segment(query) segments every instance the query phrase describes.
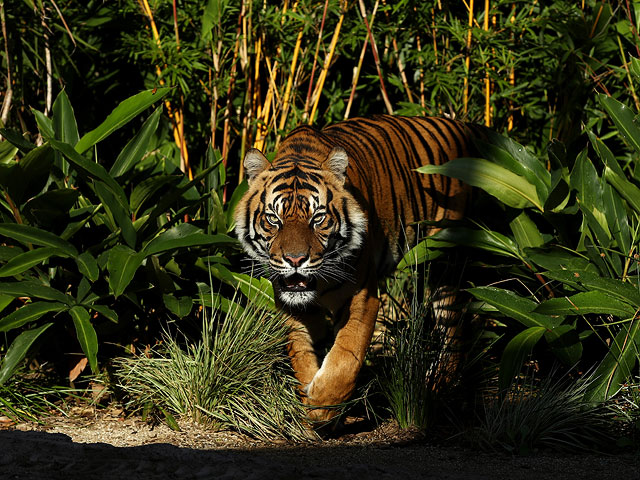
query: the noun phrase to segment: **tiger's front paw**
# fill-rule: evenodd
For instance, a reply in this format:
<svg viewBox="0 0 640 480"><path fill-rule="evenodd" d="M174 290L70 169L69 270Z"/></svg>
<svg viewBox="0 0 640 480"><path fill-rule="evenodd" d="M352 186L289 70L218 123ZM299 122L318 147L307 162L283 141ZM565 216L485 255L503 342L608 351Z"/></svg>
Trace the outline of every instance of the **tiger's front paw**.
<svg viewBox="0 0 640 480"><path fill-rule="evenodd" d="M342 412L345 403L349 398L354 386L350 383L347 384L334 376L323 374L323 372L318 372L314 378L307 386L304 390L303 401L308 408L307 414L307 418L314 428L318 428L324 426L333 421Z"/></svg>

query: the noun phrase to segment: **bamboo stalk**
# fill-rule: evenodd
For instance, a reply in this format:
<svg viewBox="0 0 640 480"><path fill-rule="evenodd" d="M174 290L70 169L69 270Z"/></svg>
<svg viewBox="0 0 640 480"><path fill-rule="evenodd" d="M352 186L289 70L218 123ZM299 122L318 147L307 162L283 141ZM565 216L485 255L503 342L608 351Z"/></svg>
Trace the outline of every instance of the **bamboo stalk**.
<svg viewBox="0 0 640 480"><path fill-rule="evenodd" d="M420 104L424 115L426 112L426 106L425 97L424 90L425 92L424 75L424 68L422 55L421 42L421 38L419 34L416 38L416 42L417 48L419 55L419 63L420 69L419 67L420 89Z"/></svg>
<svg viewBox="0 0 640 480"><path fill-rule="evenodd" d="M381 70L377 47L372 31L368 23L367 19L366 12L363 1L359 0L360 12L364 21L368 33L370 44L371 42L373 56L381 86L381 91L385 105L389 114L393 114L393 109L387 94Z"/></svg>
<svg viewBox="0 0 640 480"><path fill-rule="evenodd" d="M314 92L313 98L314 100L310 116L308 122L310 124L314 123L315 116L328 70L333 57L345 15L347 6L346 2L342 2L342 12L339 19L331 41L328 55L326 56L322 71L318 80L318 84Z"/></svg>
<svg viewBox="0 0 640 480"><path fill-rule="evenodd" d="M470 63L470 58L472 38L472 30L474 19L474 0L470 0L468 7L469 14L468 21L468 31L466 44L465 61L465 76L463 80L463 112L464 114L468 113L469 87Z"/></svg>
<svg viewBox="0 0 640 480"><path fill-rule="evenodd" d="M281 113L276 140L276 147L278 146L281 135L281 131L285 128L289 107L290 96L296 72L296 67L299 54L301 47L302 40L304 29L302 26L297 36L296 42L290 69L290 73L288 77L284 95L283 97Z"/></svg>
<svg viewBox="0 0 640 480"><path fill-rule="evenodd" d="M349 99L345 111L344 120L349 119L350 111L355 94L360 73L367 47L369 43L369 39L368 35L365 39L361 52L357 66L354 70L354 73L352 81L352 86ZM379 0L376 0L372 13L371 18L371 28L374 22L376 13L379 5Z"/></svg>
<svg viewBox="0 0 640 480"><path fill-rule="evenodd" d="M507 131L512 131L514 123L513 106L513 101L509 99L509 113L507 121ZM512 88L515 87L515 68L512 62L509 74L509 83ZM514 4L512 7L512 14L510 19L511 23L515 23L516 18L515 14L516 10L516 6ZM511 56L512 60L515 61L512 54Z"/></svg>
<svg viewBox="0 0 640 480"><path fill-rule="evenodd" d="M322 18L314 55L313 60L309 83L302 119L303 121L307 121L310 107L313 90L313 85L318 56L323 34L326 16L329 0L325 0Z"/></svg>
<svg viewBox="0 0 640 480"><path fill-rule="evenodd" d="M172 122L174 140L180 151L181 159L181 170L191 179L194 177L189 163L187 146L184 134L184 121L182 113L180 109L174 110L169 99L164 101L169 117ZM153 37L160 52L162 55L162 47L159 34L152 11L147 0L138 0L138 2L149 21ZM160 85L164 85L165 81L162 77L162 71L158 65L156 65L156 73L158 77L158 81ZM165 68L168 66L165 63Z"/></svg>
<svg viewBox="0 0 640 480"><path fill-rule="evenodd" d="M13 91L12 84L12 68L11 59L9 53L9 48L5 14L4 5L4 1L0 0L0 21L4 42L4 49L7 68L6 75L6 89L0 112L0 121L3 127L7 123L12 104Z"/></svg>
<svg viewBox="0 0 640 480"><path fill-rule="evenodd" d="M487 62L486 66L485 81L485 125L490 128L491 124L491 104L490 100L491 94L491 83L489 71L489 65ZM489 30L490 1L491 0L485 0L485 6L484 19L483 28L485 32Z"/></svg>

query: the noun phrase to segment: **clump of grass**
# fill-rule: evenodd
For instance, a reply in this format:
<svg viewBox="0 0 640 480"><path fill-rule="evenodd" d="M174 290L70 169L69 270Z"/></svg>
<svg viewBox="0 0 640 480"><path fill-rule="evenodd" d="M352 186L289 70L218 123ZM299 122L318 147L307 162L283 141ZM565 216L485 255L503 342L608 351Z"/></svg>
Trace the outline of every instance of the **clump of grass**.
<svg viewBox="0 0 640 480"><path fill-rule="evenodd" d="M222 310L213 308L203 319L201 339L180 341L166 334L164 343L149 356L142 355L118 361L120 385L129 397L128 408L140 409L149 404L218 429L232 429L260 438L271 439L275 438L308 439L310 434L304 423L305 411L296 394L295 383L285 351L287 328L282 317L265 307L259 307L251 303L244 305L231 301Z"/></svg>
<svg viewBox="0 0 640 480"><path fill-rule="evenodd" d="M497 395L485 401L480 423L469 437L475 445L487 450L505 450L511 453L525 454L540 448L550 448L566 450L596 450L610 438L610 417L602 405L590 403L584 400L585 392L589 385L589 380L570 380L566 378L557 379L551 375L538 381L530 377L515 383L505 395Z"/></svg>
<svg viewBox="0 0 640 480"><path fill-rule="evenodd" d="M381 370L378 376L378 381L382 393L388 403L391 414L401 428L413 427L424 430L432 425L449 381L444 377L452 360L451 346L447 340L445 329L438 327L437 315L444 314L434 310L433 302L434 298L429 289L424 286L422 280L428 276L430 272L422 272L423 266L413 264L408 271L399 272L390 282L387 295L390 300L384 308L384 330L381 336L382 344Z"/></svg>

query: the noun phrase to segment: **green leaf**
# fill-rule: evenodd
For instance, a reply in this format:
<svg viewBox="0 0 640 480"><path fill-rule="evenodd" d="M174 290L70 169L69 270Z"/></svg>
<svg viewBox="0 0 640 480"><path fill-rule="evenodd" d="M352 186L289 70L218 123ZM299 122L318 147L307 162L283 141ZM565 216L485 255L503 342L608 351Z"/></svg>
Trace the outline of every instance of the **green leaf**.
<svg viewBox="0 0 640 480"><path fill-rule="evenodd" d="M161 234L146 245L143 249L144 255L151 255L174 249L181 248L205 245L231 245L236 243L232 238L222 234L214 235L210 235L202 232L202 230L189 223L183 223L175 226Z"/></svg>
<svg viewBox="0 0 640 480"><path fill-rule="evenodd" d="M615 279L601 277L591 272L574 269L572 270L556 270L543 273L545 277L567 284L577 289L587 291L596 290L604 293L611 297L624 301L634 309L640 308L640 294L638 288L627 282Z"/></svg>
<svg viewBox="0 0 640 480"><path fill-rule="evenodd" d="M578 333L574 325L561 325L551 330L545 332L545 339L555 355L567 366L571 367L575 366L582 356L583 347Z"/></svg>
<svg viewBox="0 0 640 480"><path fill-rule="evenodd" d="M111 191L116 195L122 205L128 205L127 198L122 188L108 173L102 166L97 163L88 160L78 153L70 145L51 139L50 143L52 147L63 154L67 161L71 163L78 171L87 176L101 181L108 186Z"/></svg>
<svg viewBox="0 0 640 480"><path fill-rule="evenodd" d="M514 379L519 373L526 357L530 354L533 348L547 330L543 327L539 326L532 326L521 332L511 339L505 348L500 362L499 379L499 389L504 392L508 390Z"/></svg>
<svg viewBox="0 0 640 480"><path fill-rule="evenodd" d="M56 235L47 231L27 225L10 223L2 223L0 226L0 234L11 238L27 245L32 244L55 248L70 256L76 256L78 253L74 246L70 243Z"/></svg>
<svg viewBox="0 0 640 480"><path fill-rule="evenodd" d="M495 307L503 314L518 321L526 327L542 327L549 330L553 329L560 324L561 319L555 318L542 314L534 312L538 304L528 299L521 297L510 291L493 287L476 287L467 290L473 295L480 300L484 301Z"/></svg>
<svg viewBox="0 0 640 480"><path fill-rule="evenodd" d="M89 308L97 312L104 317L110 321L114 323L118 323L119 318L116 312L110 308L103 305L90 304Z"/></svg>
<svg viewBox="0 0 640 480"><path fill-rule="evenodd" d="M167 185L176 184L183 178L181 176L171 175L156 175L142 179L134 188L130 197L130 209L137 218L139 215L139 209L148 201L151 205L158 202L152 202L154 194Z"/></svg>
<svg viewBox="0 0 640 480"><path fill-rule="evenodd" d="M33 302L25 305L0 319L0 332L5 332L19 327L28 323L36 321L44 315L51 312L60 312L69 308L65 304L54 302Z"/></svg>
<svg viewBox="0 0 640 480"><path fill-rule="evenodd" d="M430 261L440 256L442 253L439 248L452 246L453 244L449 242L438 241L432 238L426 238L420 242L406 253L396 267L398 270L402 270L406 268L411 268L421 264L426 261Z"/></svg>
<svg viewBox="0 0 640 480"><path fill-rule="evenodd" d="M110 213L121 230L122 236L127 244L132 248L136 246L137 235L133 225L128 207L128 203L121 203L116 195L112 192L110 188L100 181L96 181L94 185L97 194L106 210Z"/></svg>
<svg viewBox="0 0 640 480"><path fill-rule="evenodd" d="M609 314L623 319L632 318L636 310L627 303L612 297L600 291L594 290L595 291L581 292L570 297L554 298L550 299L542 303L534 310L535 312L550 315L576 315L599 314Z"/></svg>
<svg viewBox="0 0 640 480"><path fill-rule="evenodd" d="M4 294L9 295L15 298L19 297L38 298L70 304L74 301L73 298L53 288L34 281L22 281L20 282L0 282L0 294Z"/></svg>
<svg viewBox="0 0 640 480"><path fill-rule="evenodd" d="M34 266L39 264L53 256L59 256L68 257L69 255L56 248L48 247L44 247L23 253L14 257L0 268L0 277L5 277L17 275L24 272Z"/></svg>
<svg viewBox="0 0 640 480"><path fill-rule="evenodd" d="M79 153L83 153L96 144L127 123L149 107L164 97L170 90L170 88L160 88L156 90L149 90L141 92L121 102L108 116L105 121L93 130L84 135L75 146L75 150Z"/></svg>
<svg viewBox="0 0 640 480"><path fill-rule="evenodd" d="M109 172L114 178L122 175L128 171L138 163L147 152L149 143L154 134L157 129L162 110L160 105L144 123L140 129L132 139L127 144L118 156Z"/></svg>
<svg viewBox="0 0 640 480"><path fill-rule="evenodd" d="M542 212L543 208L535 187L527 179L512 172L503 167L484 159L464 158L458 158L441 165L426 165L417 169L418 172L429 174L441 174L459 179L470 185L481 188L505 204L514 208L535 207Z"/></svg>
<svg viewBox="0 0 640 480"><path fill-rule="evenodd" d="M92 282L94 282L98 279L99 275L99 268L96 260L90 252L84 252L76 257L76 262L79 270L81 274L87 278Z"/></svg>
<svg viewBox="0 0 640 480"><path fill-rule="evenodd" d="M509 223L511 229L517 244L521 249L542 246L544 242L543 238L536 225L529 217L525 211L523 211Z"/></svg>
<svg viewBox="0 0 640 480"><path fill-rule="evenodd" d="M607 166L604 170L603 176L606 181L613 186L637 213L640 213L640 189L633 184L624 177L618 174L612 169Z"/></svg>
<svg viewBox="0 0 640 480"><path fill-rule="evenodd" d="M97 360L98 344L97 334L92 324L91 324L89 312L83 306L75 306L69 310L69 311L74 323L77 337L81 347L89 362L92 372L97 375L99 372Z"/></svg>
<svg viewBox="0 0 640 480"><path fill-rule="evenodd" d="M245 274L233 273L235 284L246 297L260 307L268 308L274 311L275 307L274 293L272 285L270 281L264 278L255 278Z"/></svg>
<svg viewBox="0 0 640 480"><path fill-rule="evenodd" d="M640 128L634 123L635 113L627 106L609 96L602 94L596 96L616 126L623 139L640 154Z"/></svg>
<svg viewBox="0 0 640 480"><path fill-rule="evenodd" d="M624 382L629 379L634 367L638 360L637 343L640 339L639 331L640 319L636 319L629 324L623 326L610 345L609 351L594 373L593 379L585 393L585 400L592 402L603 402L610 398L618 392Z"/></svg>
<svg viewBox="0 0 640 480"><path fill-rule="evenodd" d="M511 239L497 232L488 230L475 230L463 227L450 227L442 230L431 236L432 239L455 244L477 248L508 257L522 259L518 245Z"/></svg>
<svg viewBox="0 0 640 480"><path fill-rule="evenodd" d="M129 247L122 245L117 245L110 250L107 265L107 269L109 273L109 286L115 297L120 296L132 280L137 270L146 256L141 253L137 253Z"/></svg>
<svg viewBox="0 0 640 480"><path fill-rule="evenodd" d="M56 139L75 147L79 139L79 135L74 112L65 90L61 90L53 105L53 127Z"/></svg>
<svg viewBox="0 0 640 480"><path fill-rule="evenodd" d="M29 350L38 337L52 325L52 323L48 323L39 327L23 332L17 337L13 341L7 351L2 361L0 369L0 385L4 384L13 374L21 361L25 358Z"/></svg>
<svg viewBox="0 0 640 480"><path fill-rule="evenodd" d="M174 296L169 294L164 294L163 299L164 303L168 310L180 318L186 317L192 311L193 302L191 298L187 296L185 296L178 298Z"/></svg>
<svg viewBox="0 0 640 480"><path fill-rule="evenodd" d="M608 183L604 189L604 205L606 218L613 237L616 241L618 248L623 255L630 255L632 246L631 231L629 227L627 210L626 210L620 197Z"/></svg>
<svg viewBox="0 0 640 480"><path fill-rule="evenodd" d="M43 138L48 139L54 138L55 135L52 120L47 117L43 113L32 108L31 110L34 117L38 126L38 128Z"/></svg>

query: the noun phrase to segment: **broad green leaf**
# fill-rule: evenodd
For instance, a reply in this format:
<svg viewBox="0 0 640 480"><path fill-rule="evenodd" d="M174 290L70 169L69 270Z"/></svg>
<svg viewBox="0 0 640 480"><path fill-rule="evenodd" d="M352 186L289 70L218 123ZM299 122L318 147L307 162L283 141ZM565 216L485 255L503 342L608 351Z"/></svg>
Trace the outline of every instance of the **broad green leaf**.
<svg viewBox="0 0 640 480"><path fill-rule="evenodd" d="M514 379L519 373L526 357L530 354L533 348L547 330L543 327L539 326L532 326L521 332L511 339L504 349L500 363L499 378L499 385L500 391L504 392L508 390Z"/></svg>
<svg viewBox="0 0 640 480"><path fill-rule="evenodd" d="M527 250L527 259L546 270L586 270L590 268L594 269L593 265L591 265L589 259L583 256L561 248L549 247L544 248L531 249Z"/></svg>
<svg viewBox="0 0 640 480"><path fill-rule="evenodd" d="M481 188L505 204L514 208L534 207L541 211L543 210L542 203L538 196L535 186L524 178L498 165L484 159L464 158L458 158L441 165L426 165L417 169L420 173L431 174L440 174L456 178L470 185Z"/></svg>
<svg viewBox="0 0 640 480"><path fill-rule="evenodd" d="M157 129L162 110L160 105L144 123L140 129L132 139L127 144L118 156L109 172L111 176L118 177L122 175L139 163L147 151L150 140Z"/></svg>
<svg viewBox="0 0 640 480"><path fill-rule="evenodd" d="M542 327L549 330L553 329L561 323L561 319L555 318L542 314L534 312L538 304L528 299L521 297L510 291L493 287L476 287L467 290L473 295L480 300L484 301L495 307L503 314L508 317L515 319L526 327Z"/></svg>
<svg viewBox="0 0 640 480"><path fill-rule="evenodd" d="M27 304L5 316L0 319L0 332L5 332L37 320L47 313L54 312L60 312L69 308L68 306L62 303L54 302L34 302Z"/></svg>
<svg viewBox="0 0 640 480"><path fill-rule="evenodd" d="M32 108L31 111L36 121L39 130L43 138L48 139L54 138L55 135L52 120L46 116L43 113Z"/></svg>
<svg viewBox="0 0 640 480"><path fill-rule="evenodd" d="M580 154L577 159L573 170L570 177L571 187L577 191L577 198L580 208L585 216L590 227L594 232L601 244L608 246L608 241L611 237L604 211L603 198L603 188L602 183L592 162L588 159L585 148Z"/></svg>
<svg viewBox="0 0 640 480"><path fill-rule="evenodd" d="M555 355L567 366L571 367L575 366L582 356L583 347L578 333L574 325L560 325L553 329L545 332L545 339Z"/></svg>
<svg viewBox="0 0 640 480"><path fill-rule="evenodd" d="M604 204L605 214L613 237L616 241L619 251L624 255L630 255L631 247L631 231L629 227L627 210L626 210L620 197L608 183L604 187Z"/></svg>
<svg viewBox="0 0 640 480"><path fill-rule="evenodd" d="M594 290L605 293L609 296L625 302L634 309L640 308L640 292L637 287L627 282L623 282L616 279L601 277L591 272L573 269L574 270L556 270L543 273L545 277L562 282L580 290L589 291Z"/></svg>
<svg viewBox="0 0 640 480"><path fill-rule="evenodd" d="M132 222L127 202L121 203L116 195L106 185L97 180L94 185L97 194L106 210L110 213L121 230L122 236L129 247L134 248L136 244L137 235Z"/></svg>
<svg viewBox="0 0 640 480"><path fill-rule="evenodd" d="M52 325L52 323L48 323L39 327L23 332L17 337L13 341L7 351L2 361L0 369L0 385L4 384L13 374L21 361L25 358L29 350L38 337Z"/></svg>
<svg viewBox="0 0 640 480"><path fill-rule="evenodd" d="M0 224L0 234L28 245L33 244L42 246L55 248L71 256L76 256L78 253L74 246L70 243L56 235L47 231L34 227L22 224L6 223Z"/></svg>
<svg viewBox="0 0 640 480"><path fill-rule="evenodd" d="M0 312L2 312L7 306L13 302L14 298L13 296L4 294L0 294Z"/></svg>
<svg viewBox="0 0 640 480"><path fill-rule="evenodd" d="M151 255L174 249L196 246L207 245L231 245L235 243L234 239L225 235L220 234L216 235L209 235L202 232L202 230L189 223L183 223L175 226L161 234L146 245L143 250L145 255Z"/></svg>
<svg viewBox="0 0 640 480"><path fill-rule="evenodd" d="M235 209L237 205L240 200L244 195L248 189L248 184L245 178L238 186L237 186L232 195L230 200L227 203L227 208L226 213L227 217L226 221L228 230L230 233L235 227L235 219L234 215Z"/></svg>
<svg viewBox="0 0 640 480"><path fill-rule="evenodd" d="M116 312L110 308L103 305L92 304L87 307L97 312L104 317L110 321L114 323L118 323L119 318Z"/></svg>
<svg viewBox="0 0 640 480"><path fill-rule="evenodd" d="M259 306L275 310L275 303L273 287L270 281L264 278L255 278L245 274L233 273L233 276L236 282L236 285L245 296L250 300L254 302Z"/></svg>
<svg viewBox="0 0 640 480"><path fill-rule="evenodd" d="M18 147L14 146L11 142L5 141L0 141L0 164L6 163L14 159L18 151Z"/></svg>
<svg viewBox="0 0 640 480"><path fill-rule="evenodd" d="M134 188L130 197L130 209L137 218L139 215L139 209L147 202L154 204L153 200L158 198L157 195L154 199L154 194L164 187L173 184L177 184L181 180L181 176L171 175L155 175L150 177L142 179Z"/></svg>
<svg viewBox="0 0 640 480"><path fill-rule="evenodd" d="M616 126L623 139L640 154L640 128L634 121L636 115L630 108L609 96L602 94L596 96Z"/></svg>
<svg viewBox="0 0 640 480"><path fill-rule="evenodd" d="M29 200L23 207L23 212L27 218L33 219L33 223L36 223L42 226L53 226L55 222L60 221L60 217L66 216L73 207L80 195L80 193L77 189L67 188L61 189L51 189Z"/></svg>
<svg viewBox="0 0 640 480"><path fill-rule="evenodd" d="M594 290L593 291L583 292L567 297L552 298L542 303L534 310L535 312L550 315L574 315L601 314L609 314L624 319L632 318L637 311L627 303L612 297L600 291Z"/></svg>
<svg viewBox="0 0 640 480"><path fill-rule="evenodd" d="M76 257L76 261L79 270L81 274L87 278L92 282L94 282L98 279L99 275L99 268L97 262L95 258L90 252L84 252Z"/></svg>
<svg viewBox="0 0 640 480"><path fill-rule="evenodd" d="M23 135L18 132L13 131L5 128L0 128L0 135L9 142L20 150L24 155L36 147L36 145L27 140Z"/></svg>
<svg viewBox="0 0 640 480"><path fill-rule="evenodd" d="M442 230L431 236L432 239L455 244L477 248L501 255L521 259L521 255L517 244L509 238L497 232L488 230L474 230L463 227L450 227Z"/></svg>
<svg viewBox="0 0 640 480"><path fill-rule="evenodd" d="M107 269L109 273L109 285L115 297L120 296L132 280L137 270L146 256L142 253L138 253L126 246L122 245L117 245L110 250L107 265Z"/></svg>
<svg viewBox="0 0 640 480"><path fill-rule="evenodd" d="M4 294L9 295L15 298L20 297L38 298L42 299L55 301L70 304L74 301L73 298L53 288L34 281L21 281L19 282L0 282L0 294Z"/></svg>
<svg viewBox="0 0 640 480"><path fill-rule="evenodd" d="M97 334L92 324L91 324L89 312L83 306L75 306L69 310L69 311L74 323L77 337L81 347L87 358L92 371L95 375L99 373L97 360L98 344Z"/></svg>
<svg viewBox="0 0 640 480"><path fill-rule="evenodd" d="M618 392L624 382L628 380L638 360L637 343L640 339L639 329L640 319L636 319L630 323L623 325L620 331L613 340L605 357L593 374L593 380L585 393L585 400L592 402L603 402L610 398Z"/></svg>
<svg viewBox="0 0 640 480"><path fill-rule="evenodd" d="M53 105L53 127L56 139L75 147L79 139L79 135L77 125L73 108L64 89L62 90L57 97Z"/></svg>
<svg viewBox="0 0 640 480"><path fill-rule="evenodd" d="M511 230L518 245L521 249L542 246L544 242L543 238L536 225L530 218L524 210L520 214L509 223Z"/></svg>
<svg viewBox="0 0 640 480"><path fill-rule="evenodd" d="M79 153L83 153L96 144L127 123L155 103L163 98L170 90L170 88L160 88L156 90L149 90L141 92L121 102L108 116L105 121L93 130L84 135L75 146L75 150Z"/></svg>
<svg viewBox="0 0 640 480"><path fill-rule="evenodd" d="M612 169L607 166L604 170L603 176L606 181L613 186L637 213L640 213L640 189L633 184L624 177L618 174Z"/></svg>
<svg viewBox="0 0 640 480"><path fill-rule="evenodd" d="M191 311L193 306L193 302L190 296L185 296L177 298L174 295L166 294L162 296L164 303L168 310L180 318L185 318Z"/></svg>
<svg viewBox="0 0 640 480"><path fill-rule="evenodd" d="M414 267L423 263L426 261L430 261L440 256L442 253L439 248L452 246L452 243L435 240L432 238L426 238L420 242L406 253L396 267L399 270Z"/></svg>
<svg viewBox="0 0 640 480"><path fill-rule="evenodd" d="M101 181L106 184L119 200L122 205L128 205L127 197L121 187L108 173L100 164L88 160L78 153L68 144L51 139L50 143L52 147L63 154L67 161L71 163L78 171L87 176Z"/></svg>
<svg viewBox="0 0 640 480"><path fill-rule="evenodd" d="M623 171L615 157L611 151L606 145L603 141L594 134L588 130L587 134L593 147L603 164L613 170L617 174L625 179L625 175Z"/></svg>
<svg viewBox="0 0 640 480"><path fill-rule="evenodd" d="M32 267L39 264L53 256L61 256L66 257L70 256L57 248L47 247L36 249L21 254L14 257L0 268L0 277L5 277L17 275L26 271Z"/></svg>

